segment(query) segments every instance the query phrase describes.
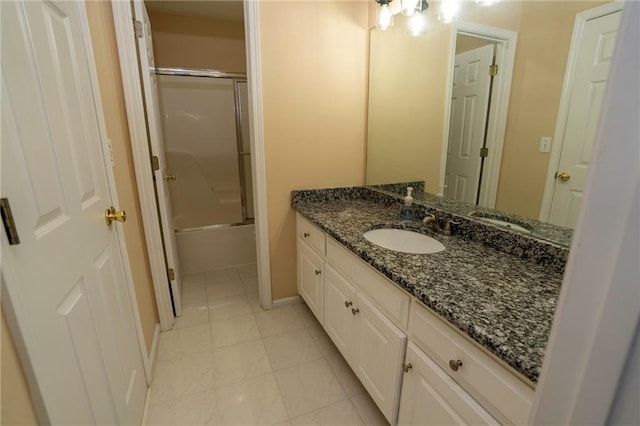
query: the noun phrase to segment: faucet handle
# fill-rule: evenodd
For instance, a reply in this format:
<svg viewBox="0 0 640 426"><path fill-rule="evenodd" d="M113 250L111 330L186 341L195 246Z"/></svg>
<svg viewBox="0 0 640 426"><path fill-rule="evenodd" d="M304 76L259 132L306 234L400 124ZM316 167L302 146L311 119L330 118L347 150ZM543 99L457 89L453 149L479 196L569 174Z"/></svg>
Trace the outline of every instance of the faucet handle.
<svg viewBox="0 0 640 426"><path fill-rule="evenodd" d="M451 235L452 230L451 225L458 225L461 223L458 221L448 220L444 228L443 233L445 235Z"/></svg>
<svg viewBox="0 0 640 426"><path fill-rule="evenodd" d="M426 214L422 221L423 221L423 223L435 222L436 220L436 219L435 215L431 214Z"/></svg>

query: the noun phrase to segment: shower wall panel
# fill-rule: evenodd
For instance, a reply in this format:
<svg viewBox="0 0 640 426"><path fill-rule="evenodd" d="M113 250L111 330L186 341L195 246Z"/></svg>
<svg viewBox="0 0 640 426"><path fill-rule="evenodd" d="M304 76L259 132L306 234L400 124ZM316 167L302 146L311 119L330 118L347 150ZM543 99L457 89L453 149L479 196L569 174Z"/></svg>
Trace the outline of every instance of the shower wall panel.
<svg viewBox="0 0 640 426"><path fill-rule="evenodd" d="M218 224L242 223L241 187L238 166L238 147L236 129L236 116L233 80L225 79L162 75L157 77L168 166L171 173L175 173L177 178L169 187L176 229L192 228Z"/></svg>

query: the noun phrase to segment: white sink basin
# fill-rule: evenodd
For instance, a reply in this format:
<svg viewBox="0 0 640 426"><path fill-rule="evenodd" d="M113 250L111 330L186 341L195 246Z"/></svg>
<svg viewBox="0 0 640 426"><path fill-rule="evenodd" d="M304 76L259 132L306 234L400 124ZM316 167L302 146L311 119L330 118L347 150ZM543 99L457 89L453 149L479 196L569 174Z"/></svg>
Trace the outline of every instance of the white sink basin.
<svg viewBox="0 0 640 426"><path fill-rule="evenodd" d="M368 231L363 234L364 238L373 243L381 247L399 252L417 254L426 254L439 252L444 250L445 248L439 241L426 235L411 231L406 230L382 228Z"/></svg>

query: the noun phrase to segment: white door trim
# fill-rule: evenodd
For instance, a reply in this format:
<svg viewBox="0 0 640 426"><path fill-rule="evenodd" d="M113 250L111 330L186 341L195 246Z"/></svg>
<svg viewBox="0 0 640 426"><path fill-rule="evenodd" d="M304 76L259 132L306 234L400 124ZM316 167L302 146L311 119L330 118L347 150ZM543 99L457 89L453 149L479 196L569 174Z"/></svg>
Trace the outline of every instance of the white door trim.
<svg viewBox="0 0 640 426"><path fill-rule="evenodd" d="M133 158L143 225L160 324L162 331L171 329L175 323L166 268L159 215L156 205L156 198L153 180L153 173L150 162L151 155L149 148L145 114L137 53L136 41L133 23L132 4L128 1L113 1L112 5L119 57Z"/></svg>
<svg viewBox="0 0 640 426"><path fill-rule="evenodd" d="M610 14L619 11L623 9L623 2L619 1L615 1L579 13L576 15L567 64L561 95L559 108L553 138L554 143L552 145L545 182L545 186L543 196L539 218L541 221L548 222L550 217L554 190L556 181L555 174L558 169L562 150L562 145L568 117L571 95L571 91L575 77L575 66L578 56L580 42L583 36L585 23L589 20Z"/></svg>
<svg viewBox="0 0 640 426"><path fill-rule="evenodd" d="M263 309L272 309L272 303L269 248L266 177L262 93L261 60L259 2L254 0L244 0L244 14L247 60L247 77L249 93L249 111L250 131L252 147L252 164L254 211L260 303Z"/></svg>
<svg viewBox="0 0 640 426"><path fill-rule="evenodd" d="M611 65L609 82L604 98L600 122L595 139L592 165L589 170L584 195L548 346L529 424L605 424L618 389L620 379L625 373L625 365L640 319L640 306L638 302L640 217L640 129L637 124L640 111L638 75L640 71L640 30L637 25L640 14L640 2L627 2L616 42L616 52Z"/></svg>
<svg viewBox="0 0 640 426"><path fill-rule="evenodd" d="M446 155L449 136L449 130L452 89L452 71L455 59L456 38L458 33L500 42L502 47L498 49L496 58L499 69L498 74L494 80L490 114L487 132L487 144L490 154L484 164L483 183L484 190L481 190L480 205L491 208L495 207L505 134L510 93L517 41L517 32L475 23L463 21L458 21L452 25L447 82L447 95L445 99L444 112L443 136L440 171L440 179L438 189L438 196L443 194L447 155Z"/></svg>
<svg viewBox="0 0 640 426"><path fill-rule="evenodd" d="M139 195L157 303L162 330L170 329L173 325L174 321L162 250L162 243L151 170L149 163L150 154L148 146L144 106L139 78L139 71L131 5L129 1L114 1L112 4L125 97ZM260 296L261 305L265 309L271 309L272 302L270 272L265 161L262 100L259 17L259 2L245 0L245 32L246 36L250 111L250 128L252 143L252 166L254 199L256 243Z"/></svg>

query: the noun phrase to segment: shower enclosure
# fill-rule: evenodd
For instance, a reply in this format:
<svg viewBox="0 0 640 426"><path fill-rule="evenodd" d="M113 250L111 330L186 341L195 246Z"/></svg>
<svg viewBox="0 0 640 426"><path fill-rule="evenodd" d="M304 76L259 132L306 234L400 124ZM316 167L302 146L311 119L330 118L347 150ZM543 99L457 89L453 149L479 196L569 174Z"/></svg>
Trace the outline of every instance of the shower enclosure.
<svg viewBox="0 0 640 426"><path fill-rule="evenodd" d="M255 244L253 229L253 202L251 168L251 148L248 125L248 97L246 75L239 73L226 73L217 71L174 68L156 68L166 154L171 203L181 268L186 273L255 262Z"/></svg>

